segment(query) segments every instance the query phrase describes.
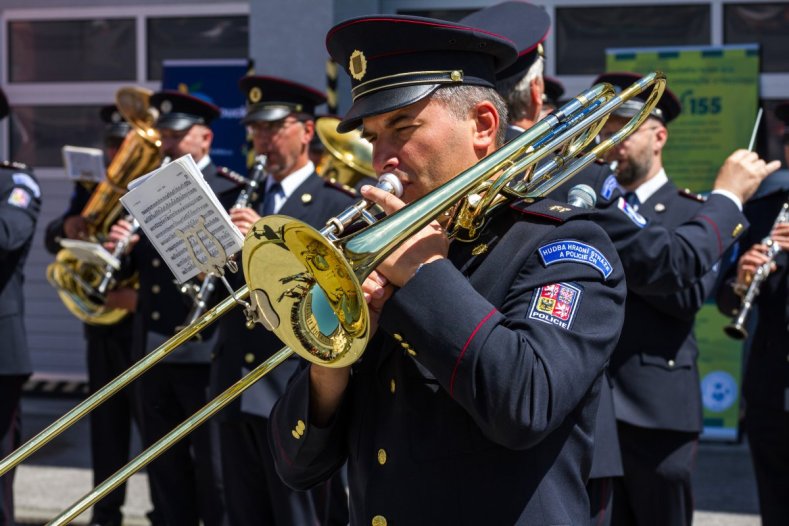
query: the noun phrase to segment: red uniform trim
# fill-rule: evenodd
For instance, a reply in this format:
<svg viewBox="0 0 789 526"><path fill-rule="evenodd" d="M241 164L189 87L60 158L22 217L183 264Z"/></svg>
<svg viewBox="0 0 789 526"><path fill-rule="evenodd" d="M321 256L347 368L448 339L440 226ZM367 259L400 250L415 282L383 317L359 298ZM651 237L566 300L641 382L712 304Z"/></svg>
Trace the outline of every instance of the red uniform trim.
<svg viewBox="0 0 789 526"><path fill-rule="evenodd" d="M455 378L460 364L471 342L481 328L491 317L496 311L495 307L482 319L472 332L463 347L457 359L450 378L450 384L449 393L452 398L453 395Z"/></svg>
<svg viewBox="0 0 789 526"><path fill-rule="evenodd" d="M723 247L720 232L716 224L713 220L708 217L704 215L699 215L698 217L708 222L713 228L717 237L718 245L718 250L720 256L723 252Z"/></svg>

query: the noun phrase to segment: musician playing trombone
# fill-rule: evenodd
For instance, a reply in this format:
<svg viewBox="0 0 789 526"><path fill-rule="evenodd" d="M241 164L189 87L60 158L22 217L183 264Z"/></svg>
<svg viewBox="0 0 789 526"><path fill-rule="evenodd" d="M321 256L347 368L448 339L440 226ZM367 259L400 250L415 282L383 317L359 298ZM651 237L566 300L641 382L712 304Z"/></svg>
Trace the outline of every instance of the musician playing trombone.
<svg viewBox="0 0 789 526"><path fill-rule="evenodd" d="M786 498L786 489L789 485L789 348L787 334L789 330L789 220L782 208L789 200L789 186L786 172L779 172L766 181L753 200L746 204L745 211L751 222L751 228L739 244L743 251L736 264L730 269L724 284L720 287L717 299L719 309L728 316L735 316L741 307L742 300L760 266L766 265L769 273L759 286L755 302L759 312L752 315L755 326L744 372L743 393L746 402L744 424L757 484L761 518L763 526L775 526L789 523L789 502ZM789 163L789 101L776 107L775 114L784 124L783 140L785 161Z"/></svg>
<svg viewBox="0 0 789 526"><path fill-rule="evenodd" d="M591 462L591 435L604 368L622 327L625 286L619 258L604 231L585 219L585 212L548 199L498 208L474 242L449 241L446 221L434 221L395 250L364 283L375 333L363 358L352 366L338 369L312 365L298 372L273 410L270 428L272 450L281 476L290 486L307 489L327 478L348 460L351 524L582 524L589 519L585 484ZM373 164L377 173L393 172L404 185L402 200L367 186L362 195L377 202L390 214L441 187L502 145L507 123L507 108L493 88L495 71L512 63L518 52L510 41L497 35L438 20L401 16L377 16L344 21L329 32L326 43L331 55L351 76L354 102L338 129L345 132L362 125L364 135L373 145ZM594 256L584 263L577 249Z"/></svg>

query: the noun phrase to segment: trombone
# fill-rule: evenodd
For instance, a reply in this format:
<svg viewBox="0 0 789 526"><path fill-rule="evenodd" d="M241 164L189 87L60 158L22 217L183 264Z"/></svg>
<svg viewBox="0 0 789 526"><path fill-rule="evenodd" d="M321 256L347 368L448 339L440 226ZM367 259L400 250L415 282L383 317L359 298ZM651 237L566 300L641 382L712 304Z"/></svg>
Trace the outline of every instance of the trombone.
<svg viewBox="0 0 789 526"><path fill-rule="evenodd" d="M367 210L371 204L363 200L330 220L321 232L295 219L277 215L261 218L247 235L242 252L247 284L209 311L121 375L1 462L0 476L68 426L76 420L232 308L237 299L251 298L246 312L250 321L259 322L277 334L286 346L209 403L57 517L49 524L67 524L229 402L295 352L312 363L330 367L344 367L356 361L362 354L369 338L369 315L360 284L378 264L409 237L448 210L454 210L446 231L459 241L473 240L482 229L490 213L515 199L531 201L546 194L629 136L646 120L662 94L667 80L662 73L653 71L617 95L609 84L599 84L585 91L509 143L438 188L379 222ZM586 152L609 115L623 103L648 90L644 107L615 134ZM360 217L371 225L353 234L340 238L346 227Z"/></svg>

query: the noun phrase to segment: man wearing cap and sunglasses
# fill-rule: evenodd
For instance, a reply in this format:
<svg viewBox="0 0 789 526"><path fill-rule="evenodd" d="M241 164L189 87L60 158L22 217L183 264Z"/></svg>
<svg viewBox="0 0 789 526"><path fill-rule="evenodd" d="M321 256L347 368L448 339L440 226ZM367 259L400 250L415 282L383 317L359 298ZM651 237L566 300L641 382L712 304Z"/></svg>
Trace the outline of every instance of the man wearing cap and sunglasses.
<svg viewBox="0 0 789 526"><path fill-rule="evenodd" d="M624 281L618 258L604 231L584 219L586 213L543 200L499 208L475 242L448 241L443 225L435 221L397 248L362 285L371 310L373 336L363 357L351 367L332 369L312 364L295 374L273 411L270 429L272 448L280 475L291 487L308 488L327 478L347 459L352 524L579 524L588 520L588 503L584 487L591 461L591 437L603 368L616 342L623 317ZM351 76L354 103L337 129L345 132L362 125L363 134L373 145L373 165L377 173L392 172L404 183L402 200L371 187L362 188L364 196L380 204L389 214L440 187L502 145L507 124L506 106L493 88L495 72L512 63L518 53L510 41L492 33L442 21L414 17L383 15L350 20L333 27L326 40L330 54ZM600 265L585 264L566 250L576 240L583 240Z"/></svg>
<svg viewBox="0 0 789 526"><path fill-rule="evenodd" d="M296 218L320 229L327 220L360 199L353 190L330 183L318 176L309 155L309 147L314 135L315 108L325 103L325 95L308 86L276 77L251 75L241 79L240 88L247 100L246 114L242 121L247 126L256 155L266 155L266 174L258 196L247 206L230 210L230 217L244 235L261 216L275 213ZM294 357L256 383L219 415L219 425L225 496L230 523L236 526L267 524L344 524L348 522L347 498L341 478L336 477L311 491L295 491L283 484L276 473L266 431L271 408L282 393L289 378L301 361ZM244 329L245 319L239 308L220 320L220 337L214 353L212 376L212 391L217 394L248 373L283 346L273 333L259 327ZM230 277L240 286L243 281L243 272Z"/></svg>
<svg viewBox="0 0 789 526"><path fill-rule="evenodd" d="M156 510L164 524L196 525L201 521L205 526L220 525L225 521L219 453L218 432L215 422L211 421L195 429L188 437L174 445L147 468ZM144 446L148 447L207 403L211 355L219 333L214 325L201 332L201 338L185 343L139 380L138 392L142 407L142 432ZM175 91L160 91L151 96L150 103L160 111L154 126L160 132L163 156L175 159L190 153L206 181L223 205L228 208L233 204L239 191L237 183L225 177L209 156L213 135L209 124L221 114L219 108L205 98ZM138 358L154 350L171 337L186 320L193 305L191 297L182 293L172 274L144 235L130 252L131 264L128 269L139 271L139 297L134 320L134 351ZM130 225L125 221L121 221L111 228L110 238L113 242L128 234ZM221 298L222 292L217 291L211 301Z"/></svg>

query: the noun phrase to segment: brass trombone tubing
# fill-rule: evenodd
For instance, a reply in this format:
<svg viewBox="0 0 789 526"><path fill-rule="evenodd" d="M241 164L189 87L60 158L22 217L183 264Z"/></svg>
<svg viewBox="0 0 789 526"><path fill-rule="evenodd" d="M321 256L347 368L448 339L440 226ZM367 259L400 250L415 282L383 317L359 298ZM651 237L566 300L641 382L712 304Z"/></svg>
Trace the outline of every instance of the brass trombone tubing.
<svg viewBox="0 0 789 526"><path fill-rule="evenodd" d="M58 526L68 524L139 470L162 454L174 444L180 440L240 395L249 387L294 354L293 350L286 346L281 349L204 406L132 460L106 480L85 495L78 501L47 524L51 526Z"/></svg>
<svg viewBox="0 0 789 526"><path fill-rule="evenodd" d="M605 118L628 99L645 90L654 83L654 88L641 111L626 124L627 130L620 131L596 147L595 156L585 155L572 160L565 171L551 173L563 167L567 159L551 160L540 172L552 174L549 180L541 182L534 179L526 182L536 185L515 194L525 197L543 195L593 161L604 143L609 148L632 132L647 118L665 88L665 75L660 72L653 72L602 105L588 99L603 95L607 89L603 83L589 89L537 124L440 187L371 226L340 240L338 246L358 278L363 279L405 239L409 238L477 187L481 182L499 172L505 171L487 191L495 196L519 174L548 155L573 136ZM593 107L583 111L581 116L574 113L591 103ZM526 156L515 162L511 160L519 155ZM493 203L486 195L482 203ZM570 122L561 122L570 115ZM558 132L552 129L558 125ZM541 146L538 151L533 146ZM478 209L485 210L481 204ZM583 119L584 125L578 123Z"/></svg>
<svg viewBox="0 0 789 526"><path fill-rule="evenodd" d="M146 371L184 343L222 316L236 305L236 299L230 296L218 304L195 321L193 325L186 327L160 346L103 387L73 408L10 454L0 462L0 476L4 475L47 443L59 435L114 394L140 376ZM244 299L249 296L249 288L245 285L236 291L235 296L240 299Z"/></svg>

